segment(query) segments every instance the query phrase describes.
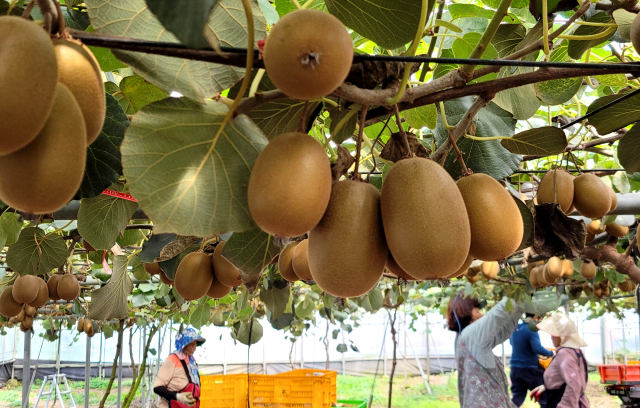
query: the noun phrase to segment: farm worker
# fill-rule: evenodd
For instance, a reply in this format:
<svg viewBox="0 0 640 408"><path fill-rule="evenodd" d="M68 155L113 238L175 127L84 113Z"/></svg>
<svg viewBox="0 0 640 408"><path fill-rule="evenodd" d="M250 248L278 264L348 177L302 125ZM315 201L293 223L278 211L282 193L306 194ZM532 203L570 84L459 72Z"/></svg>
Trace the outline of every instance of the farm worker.
<svg viewBox="0 0 640 408"><path fill-rule="evenodd" d="M158 408L172 408L199 407L200 391L200 381L197 364L193 356L197 346L202 345L206 340L198 335L195 330L191 328L187 328L176 336L175 343L175 350L163 363L158 373L154 386L154 392L162 397Z"/></svg>
<svg viewBox="0 0 640 408"><path fill-rule="evenodd" d="M510 372L512 401L518 407L522 406L527 396L527 392L534 389L539 386L544 384L544 369L539 366L539 355L550 357L554 353L541 345L539 334L535 331L531 330L527 322L521 321L511 335L510 342L512 346L512 353L510 365L511 370ZM533 314L527 313L526 318L538 324L542 318ZM540 406L545 408L546 398L541 398L540 402Z"/></svg>
<svg viewBox="0 0 640 408"><path fill-rule="evenodd" d="M588 346L578 335L576 326L567 315L558 313L540 323L537 327L551 335L556 351L556 355L544 373L544 384L531 391L531 397L537 399L543 394L547 394L547 403L546 408L589 408L590 404L585 393L587 387L588 375L587 362L579 348Z"/></svg>
<svg viewBox="0 0 640 408"><path fill-rule="evenodd" d="M480 311L481 305L477 298L467 297L460 292L449 303L447 313L448 329L457 333L455 344L456 361L458 372L458 387L460 404L462 408L511 408L515 407L509 396L507 378L501 360L492 353L493 348L507 340L515 328L519 319L523 312L522 308L512 300L504 298L483 316ZM511 302L508 308L507 302Z"/></svg>

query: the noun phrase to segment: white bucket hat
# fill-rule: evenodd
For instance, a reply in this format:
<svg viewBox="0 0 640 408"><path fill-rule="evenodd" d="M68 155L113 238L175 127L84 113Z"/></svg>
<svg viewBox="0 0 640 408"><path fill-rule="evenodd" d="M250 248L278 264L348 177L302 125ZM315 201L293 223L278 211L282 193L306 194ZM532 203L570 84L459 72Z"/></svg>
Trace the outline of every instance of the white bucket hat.
<svg viewBox="0 0 640 408"><path fill-rule="evenodd" d="M560 347L580 348L583 347L587 347L587 345L584 341L578 334L576 325L573 322L567 315L560 313L556 313L551 317L546 319L536 326L538 329L546 332L555 337L560 337L561 341Z"/></svg>

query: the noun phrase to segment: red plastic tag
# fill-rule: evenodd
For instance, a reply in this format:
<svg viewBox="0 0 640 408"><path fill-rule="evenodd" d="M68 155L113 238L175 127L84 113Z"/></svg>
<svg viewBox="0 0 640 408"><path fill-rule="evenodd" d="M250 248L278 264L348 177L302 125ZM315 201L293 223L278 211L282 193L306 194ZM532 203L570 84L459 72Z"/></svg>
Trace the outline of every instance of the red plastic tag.
<svg viewBox="0 0 640 408"><path fill-rule="evenodd" d="M134 202L137 202L135 198L132 195L124 193L109 189L105 189L102 193L102 194L122 199Z"/></svg>
<svg viewBox="0 0 640 408"><path fill-rule="evenodd" d="M258 43L259 55L260 59L263 59L263 54L265 42L265 40L259 40Z"/></svg>

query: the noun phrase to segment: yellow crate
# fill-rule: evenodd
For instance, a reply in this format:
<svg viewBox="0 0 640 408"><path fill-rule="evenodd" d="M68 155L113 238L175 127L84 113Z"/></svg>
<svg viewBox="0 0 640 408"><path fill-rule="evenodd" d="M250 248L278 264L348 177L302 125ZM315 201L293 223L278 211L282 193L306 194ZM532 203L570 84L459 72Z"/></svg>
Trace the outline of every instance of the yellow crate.
<svg viewBox="0 0 640 408"><path fill-rule="evenodd" d="M239 374L237 375L210 375L201 377L201 389L200 408L247 408L247 374Z"/></svg>
<svg viewBox="0 0 640 408"><path fill-rule="evenodd" d="M328 391L330 395L330 401L333 403L337 403L337 372L332 370L308 369L296 369L294 370L277 374L279 376L325 376L331 379L330 387Z"/></svg>
<svg viewBox="0 0 640 408"><path fill-rule="evenodd" d="M249 380L249 397L252 408L330 408L332 404L330 393L328 391L331 386L331 379L326 376L310 376L250 375Z"/></svg>

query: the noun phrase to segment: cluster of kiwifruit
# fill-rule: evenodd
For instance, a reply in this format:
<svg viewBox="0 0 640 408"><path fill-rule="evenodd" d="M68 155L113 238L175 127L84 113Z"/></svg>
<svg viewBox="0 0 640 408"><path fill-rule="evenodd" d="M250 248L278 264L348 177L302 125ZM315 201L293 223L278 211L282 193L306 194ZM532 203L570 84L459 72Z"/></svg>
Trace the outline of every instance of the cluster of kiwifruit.
<svg viewBox="0 0 640 408"><path fill-rule="evenodd" d="M575 177L563 169L553 169L546 173L539 185L536 197L538 204L549 203L558 203L562 211L569 215L575 209L582 215L589 218L601 218L617 208L617 197L613 189L592 173L585 173Z"/></svg>
<svg viewBox="0 0 640 408"><path fill-rule="evenodd" d="M80 291L80 286L76 277L71 274L67 274L61 275L52 275L46 283L42 278L32 275L19 276L12 285L6 287L0 296L0 314L6 317L13 317L18 315L25 305L35 308L43 307L50 300L72 300L76 298Z"/></svg>
<svg viewBox="0 0 640 408"><path fill-rule="evenodd" d="M636 285L633 281L626 277L624 282L618 283L618 288L623 292L630 292L635 290L636 289Z"/></svg>
<svg viewBox="0 0 640 408"><path fill-rule="evenodd" d="M529 274L529 278L531 285L535 288L540 288L554 285L562 277L567 278L573 275L574 271L574 266L572 261L567 259L563 260L557 257L551 257L546 263L542 261L529 263L527 267Z"/></svg>
<svg viewBox="0 0 640 408"><path fill-rule="evenodd" d="M588 282L583 285L583 290L588 293L593 293L598 299L602 299L604 297L609 296L611 292L609 282L605 277L605 279L591 286Z"/></svg>
<svg viewBox="0 0 640 408"><path fill-rule="evenodd" d="M99 65L90 50L79 42L65 38L52 38L36 23L19 17L1 16L0 21L0 33L3 43L0 53L0 154L0 200L14 208L28 213L39 214L51 213L59 209L74 197L83 179L86 159L86 147L99 136L105 117L106 107L105 92Z"/></svg>
<svg viewBox="0 0 640 408"><path fill-rule="evenodd" d="M469 265L466 265L468 269L464 270L459 276L465 275L466 278L469 283L476 283L480 278L480 276L484 277L487 280L495 279L498 275L500 271L500 266L498 262L494 261L486 261L469 268Z"/></svg>
<svg viewBox="0 0 640 408"><path fill-rule="evenodd" d="M216 246L212 255L201 251L189 253L180 261L173 280L169 279L159 265L155 263L144 264L145 270L152 275L159 274L162 282L168 285L173 284L178 294L186 300L194 300L199 299L206 295L211 298L219 299L230 293L232 289L242 284L241 276L237 268L222 256L222 252L226 243L221 240Z"/></svg>
<svg viewBox="0 0 640 408"><path fill-rule="evenodd" d="M84 333L89 337L93 337L95 333L94 325L93 325L92 321L88 318L80 318L77 323L77 331L80 333Z"/></svg>
<svg viewBox="0 0 640 408"><path fill-rule="evenodd" d="M592 220L587 226L587 232L586 243L590 242L594 239L596 235L606 232L611 235L618 238L622 237L628 234L629 230L629 227L619 225L614 222L605 225L604 228L601 228L601 220Z"/></svg>
<svg viewBox="0 0 640 408"><path fill-rule="evenodd" d="M14 317L10 319L15 323L19 323L20 330L24 332L28 331L28 330L32 329L33 325L33 319L36 313L36 308L28 304L23 306L22 310Z"/></svg>

